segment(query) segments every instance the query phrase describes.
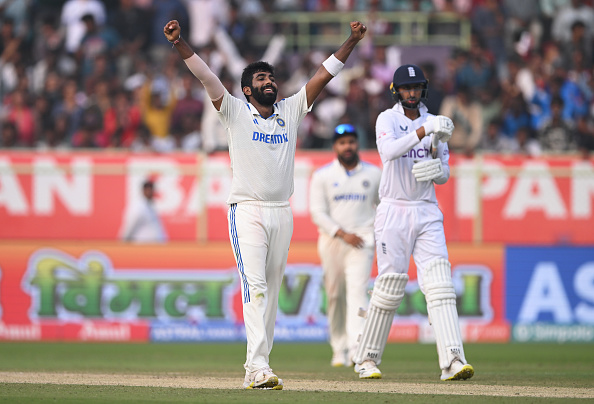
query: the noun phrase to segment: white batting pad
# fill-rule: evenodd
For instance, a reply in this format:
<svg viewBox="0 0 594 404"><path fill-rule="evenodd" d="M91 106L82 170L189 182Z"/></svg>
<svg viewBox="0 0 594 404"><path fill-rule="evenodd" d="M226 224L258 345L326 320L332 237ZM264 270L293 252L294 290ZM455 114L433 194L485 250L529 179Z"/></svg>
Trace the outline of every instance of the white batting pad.
<svg viewBox="0 0 594 404"><path fill-rule="evenodd" d="M439 360L440 368L445 369L449 368L453 360L457 359L466 364L463 348L456 306L456 296L451 276L451 265L446 259L440 258L430 263L425 270L425 284L427 307L429 316L429 320L433 327L435 335Z"/></svg>
<svg viewBox="0 0 594 404"><path fill-rule="evenodd" d="M366 315L366 319L356 352L353 358L354 362L359 364L366 360L372 360L378 365L381 363L381 359L393 320L395 312L399 306L404 296L404 291L408 278L408 274L385 274L379 276L375 281L372 295Z"/></svg>

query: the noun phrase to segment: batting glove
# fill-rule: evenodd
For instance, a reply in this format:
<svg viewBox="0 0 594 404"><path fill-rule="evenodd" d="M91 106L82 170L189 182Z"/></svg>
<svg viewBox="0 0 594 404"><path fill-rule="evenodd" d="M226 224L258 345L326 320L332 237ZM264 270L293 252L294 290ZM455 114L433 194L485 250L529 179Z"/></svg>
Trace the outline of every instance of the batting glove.
<svg viewBox="0 0 594 404"><path fill-rule="evenodd" d="M412 168L412 172L418 182L430 181L439 178L443 176L443 170L442 165L440 159L433 159L429 160L425 160L415 163Z"/></svg>
<svg viewBox="0 0 594 404"><path fill-rule="evenodd" d="M439 115L428 120L422 125L425 129L426 134L428 135L432 133L439 138L442 143L449 141L452 135L454 129L454 125L451 119L445 116Z"/></svg>

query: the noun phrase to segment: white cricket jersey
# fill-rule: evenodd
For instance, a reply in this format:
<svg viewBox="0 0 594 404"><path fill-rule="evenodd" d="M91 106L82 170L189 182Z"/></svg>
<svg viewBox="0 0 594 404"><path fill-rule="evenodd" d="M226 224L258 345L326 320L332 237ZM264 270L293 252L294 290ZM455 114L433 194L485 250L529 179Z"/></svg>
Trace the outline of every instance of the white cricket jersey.
<svg viewBox="0 0 594 404"><path fill-rule="evenodd" d="M312 176L310 188L310 211L313 221L318 227L319 231L327 234L332 238L340 228L347 232L360 235L373 234L373 226L376 206L379 202L378 191L381 175L381 171L377 166L361 161L353 170L347 171L336 158L333 162L316 170Z"/></svg>
<svg viewBox="0 0 594 404"><path fill-rule="evenodd" d="M294 163L298 127L311 108L307 106L305 85L299 92L274 104L274 112L268 119L263 119L254 106L231 95L225 90L221 107L218 116L227 133L232 172L233 174L230 194L227 201L228 204L251 201L287 202L294 191Z"/></svg>
<svg viewBox="0 0 594 404"><path fill-rule="evenodd" d="M433 181L418 182L412 172L412 167L416 161L431 159L430 149L431 143L431 136L425 136L420 142L415 132L428 118L435 116L427 112L424 104L420 104L420 117L413 121L406 117L401 103L397 103L394 107L379 114L376 123L376 143L383 165L383 171L379 191L380 200L423 201L437 203ZM438 148L438 156L441 160L445 180L449 179L449 150L447 144L440 142Z"/></svg>

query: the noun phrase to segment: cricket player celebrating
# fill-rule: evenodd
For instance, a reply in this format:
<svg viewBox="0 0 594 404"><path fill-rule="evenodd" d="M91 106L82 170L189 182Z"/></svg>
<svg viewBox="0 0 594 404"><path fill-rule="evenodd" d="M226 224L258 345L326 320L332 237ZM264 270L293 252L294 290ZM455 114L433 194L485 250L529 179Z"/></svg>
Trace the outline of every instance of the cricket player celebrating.
<svg viewBox="0 0 594 404"><path fill-rule="evenodd" d="M426 299L429 320L434 328L442 380L460 380L472 377L475 369L465 360L456 306L456 296L451 276L451 271L443 226L443 215L438 206L435 193L434 184L443 184L450 178L448 142L455 126L448 117L430 115L421 100L426 99L428 82L420 68L414 65L404 65L396 69L390 89L396 102L394 107L383 112L378 116L376 124L376 138L378 150L383 164L383 171L379 191L380 200L375 219L375 233L378 267L378 276L375 281L360 342L354 360L361 379L381 379L381 372L377 367L380 363L394 315L403 298L408 276L408 266L411 254L417 267L418 284Z"/></svg>
<svg viewBox="0 0 594 404"><path fill-rule="evenodd" d="M327 299L327 315L329 327L329 338L333 353L331 366L351 366L357 343L364 321L358 314L360 307L367 307L367 289L374 256L373 224L376 206L379 202L378 193L381 171L377 166L359 161L357 132L351 124L343 124L336 127L332 140L336 159L331 163L319 169L313 174L310 187L310 211L313 222L317 225L319 232L318 249L324 273L324 283Z"/></svg>
<svg viewBox="0 0 594 404"><path fill-rule="evenodd" d="M239 273L243 300L243 313L247 339L244 388L282 389L283 383L269 366L269 355L272 349L279 292L287 261L289 245L293 229L293 219L289 202L294 186L294 162L298 126L310 110L314 101L329 81L338 74L356 45L365 35L367 28L360 22L350 22L351 34L338 50L326 60L309 81L297 94L277 102L278 87L275 80L273 67L265 62L254 62L244 69L241 80L241 88L248 102L234 97L225 89L220 80L182 38L179 23L174 20L165 25L164 34L177 50L190 70L203 84L226 131L232 171L231 191L227 201L229 208L228 214L229 234Z"/></svg>

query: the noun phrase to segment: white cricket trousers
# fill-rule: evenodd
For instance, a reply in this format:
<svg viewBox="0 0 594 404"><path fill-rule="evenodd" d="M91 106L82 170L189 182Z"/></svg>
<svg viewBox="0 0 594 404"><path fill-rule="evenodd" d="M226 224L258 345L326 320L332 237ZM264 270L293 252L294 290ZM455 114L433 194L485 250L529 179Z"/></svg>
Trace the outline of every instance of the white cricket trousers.
<svg viewBox="0 0 594 404"><path fill-rule="evenodd" d="M368 292L369 279L374 257L374 250L373 243L362 248L358 249L337 238L321 233L318 240L318 250L324 273L324 283L327 299L327 315L329 330L329 338L333 353L339 354L347 350L351 353L356 349L358 336L362 331L365 319L358 315L359 308L366 308L368 304Z"/></svg>
<svg viewBox="0 0 594 404"><path fill-rule="evenodd" d="M377 208L374 227L375 231L378 271L378 276L388 273L407 273L409 265L411 253L417 267L417 277L420 289L425 295L425 290L423 285L424 269L431 262L438 258L448 259L448 254L443 225L443 214L436 204L423 201L400 201L383 198Z"/></svg>
<svg viewBox="0 0 594 404"><path fill-rule="evenodd" d="M230 205L228 213L229 234L239 274L243 305L243 312L247 341L247 353L244 368L250 372L269 366L269 355L273 347L274 329L277 312L279 292L285 270L290 242L293 231L293 216L288 202L253 202L249 201Z"/></svg>

